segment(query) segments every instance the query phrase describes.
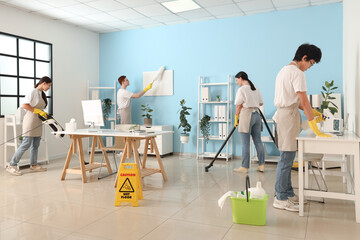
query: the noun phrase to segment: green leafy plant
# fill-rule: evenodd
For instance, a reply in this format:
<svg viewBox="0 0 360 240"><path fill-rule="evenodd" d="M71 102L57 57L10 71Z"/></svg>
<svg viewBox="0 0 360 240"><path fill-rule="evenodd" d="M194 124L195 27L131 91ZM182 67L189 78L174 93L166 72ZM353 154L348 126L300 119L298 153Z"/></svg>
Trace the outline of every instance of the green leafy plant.
<svg viewBox="0 0 360 240"><path fill-rule="evenodd" d="M110 98L106 98L102 100L102 109L105 122L108 118L111 112L112 100Z"/></svg>
<svg viewBox="0 0 360 240"><path fill-rule="evenodd" d="M144 114L142 114L142 117L146 117L146 118L150 119L152 115L149 113L153 112L153 109L148 105L150 104L145 104L147 105L141 105L141 110L144 111Z"/></svg>
<svg viewBox="0 0 360 240"><path fill-rule="evenodd" d="M200 130L202 134L203 138L207 140L206 142L208 142L209 138L210 130L210 116L209 116L205 114L201 119L200 122Z"/></svg>
<svg viewBox="0 0 360 240"><path fill-rule="evenodd" d="M320 109L320 111L322 114L324 109L329 109L329 110L333 115L338 112L338 106L337 106L330 100L336 99L336 98L331 96L331 94L335 93L332 91L336 89L339 87L334 87L334 81L333 79L330 83L327 81L325 81L325 85L321 87L324 91L325 92L321 91L322 96L324 100L323 99Z"/></svg>
<svg viewBox="0 0 360 240"><path fill-rule="evenodd" d="M218 98L216 99L220 99L220 95L215 96Z"/></svg>
<svg viewBox="0 0 360 240"><path fill-rule="evenodd" d="M140 125L136 124L132 126L128 129L131 131L133 131L139 127L139 126Z"/></svg>
<svg viewBox="0 0 360 240"><path fill-rule="evenodd" d="M185 102L186 103L184 99L183 98L180 102L181 109L178 112L180 111L180 123L178 127L179 130L181 126L183 129L183 133L181 134L186 134L191 131L191 126L188 122L186 118L187 115L190 115L189 109L190 110L193 108L187 107L185 106Z"/></svg>

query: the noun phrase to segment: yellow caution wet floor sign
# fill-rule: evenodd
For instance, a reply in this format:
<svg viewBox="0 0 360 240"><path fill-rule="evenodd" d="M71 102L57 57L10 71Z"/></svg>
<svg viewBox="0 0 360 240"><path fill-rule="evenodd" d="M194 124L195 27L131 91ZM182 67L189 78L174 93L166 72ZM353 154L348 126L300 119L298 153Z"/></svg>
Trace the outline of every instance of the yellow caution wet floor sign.
<svg viewBox="0 0 360 240"><path fill-rule="evenodd" d="M118 176L117 189L115 199L115 206L120 206L121 202L131 202L133 206L138 206L138 199L143 199L142 189L141 187L140 176L138 168L135 163L122 163L120 167L120 171L118 172Z"/></svg>

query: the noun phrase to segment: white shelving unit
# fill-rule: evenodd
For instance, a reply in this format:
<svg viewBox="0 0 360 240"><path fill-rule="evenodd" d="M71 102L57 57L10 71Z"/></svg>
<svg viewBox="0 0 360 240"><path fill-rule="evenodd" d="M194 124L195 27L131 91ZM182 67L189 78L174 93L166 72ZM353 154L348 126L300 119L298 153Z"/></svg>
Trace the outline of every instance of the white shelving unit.
<svg viewBox="0 0 360 240"><path fill-rule="evenodd" d="M110 98L112 101L113 110L112 108L113 115L106 120L108 121L112 121L115 123L112 125L112 129L114 129L116 120L116 111L117 113L116 104L117 104L116 100L117 95L116 90L116 82L114 82L114 86L112 87L89 87L89 94L88 99L91 100L101 99L101 100L105 98ZM111 91L111 96L101 97L101 91Z"/></svg>
<svg viewBox="0 0 360 240"><path fill-rule="evenodd" d="M112 102L112 113L106 121L110 121L110 128L115 130L117 111L116 107L117 101L116 82L114 82L114 86L112 87L88 87L88 99L91 100L95 100L99 99L102 100L106 98L110 98ZM113 137L107 137L105 142L104 140L104 145L108 147L113 145ZM89 138L89 140L89 145L91 142ZM103 95L106 94L106 96Z"/></svg>
<svg viewBox="0 0 360 240"><path fill-rule="evenodd" d="M223 130L226 134L221 137L218 135L213 135L209 136L209 141L217 141L221 142L225 141L228 133L231 126L232 98L232 76L228 74L228 80L225 82L210 83L206 83L204 77L200 76L199 79L198 109L198 115L197 138L197 159L206 158L212 158L216 155L217 151L207 151L207 146L206 139L201 135L200 126L200 121L205 114L209 115L211 117L210 124L210 133L217 129L216 125L224 127L225 125L225 131ZM210 93L203 101L203 88L209 88L209 93L216 88L225 88L226 92L226 96L221 96L222 101L216 101L216 95L211 98ZM218 156L218 158L223 159L227 161L232 158L232 138L227 143L222 152ZM223 119L215 119L215 106L225 106L225 115ZM210 112L209 108L213 108Z"/></svg>

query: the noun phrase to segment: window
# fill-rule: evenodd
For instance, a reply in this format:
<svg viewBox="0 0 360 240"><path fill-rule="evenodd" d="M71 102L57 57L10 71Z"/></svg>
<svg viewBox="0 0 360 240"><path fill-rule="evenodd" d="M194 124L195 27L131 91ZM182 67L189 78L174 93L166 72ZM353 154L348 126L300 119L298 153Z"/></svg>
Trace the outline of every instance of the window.
<svg viewBox="0 0 360 240"><path fill-rule="evenodd" d="M50 77L52 79L52 44L40 41L0 32L0 117L3 117L8 114L15 114L16 111L23 103L25 95L31 90L41 77L46 76ZM46 92L48 103L47 107L45 111L51 114L53 113L53 89L54 83L52 87Z"/></svg>

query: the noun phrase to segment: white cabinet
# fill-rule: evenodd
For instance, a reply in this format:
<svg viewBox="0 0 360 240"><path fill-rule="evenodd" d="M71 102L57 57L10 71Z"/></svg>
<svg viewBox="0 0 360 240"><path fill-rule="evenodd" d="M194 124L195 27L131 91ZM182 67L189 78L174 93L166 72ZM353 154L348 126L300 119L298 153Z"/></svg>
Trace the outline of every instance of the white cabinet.
<svg viewBox="0 0 360 240"><path fill-rule="evenodd" d="M173 133L167 133L165 134L156 136L155 140L158 147L159 153L161 156L168 154L172 154L173 152ZM173 126L171 125L154 125L149 128L148 128L144 126L140 126L140 130L145 130L149 132L154 131L173 131ZM140 154L142 154L144 150L144 148L145 140L140 140L140 145L138 149ZM151 153L148 150L148 155L155 155L155 152ZM150 149L150 141L149 144L148 149Z"/></svg>
<svg viewBox="0 0 360 240"><path fill-rule="evenodd" d="M228 74L228 80L225 82L206 82L204 77L200 76L199 81L198 108L197 142L197 159L204 158L213 158L219 149L214 149L214 144L209 144L212 146L207 146L209 142L212 141L224 142L228 135L232 126L231 122L232 104L232 76ZM208 141L201 135L200 126L200 121L205 115L209 115L211 119L210 122L210 135ZM218 158L228 159L232 158L232 138L230 138L223 150L218 156ZM220 92L222 93L219 100L216 99ZM221 144L218 144L220 149Z"/></svg>

